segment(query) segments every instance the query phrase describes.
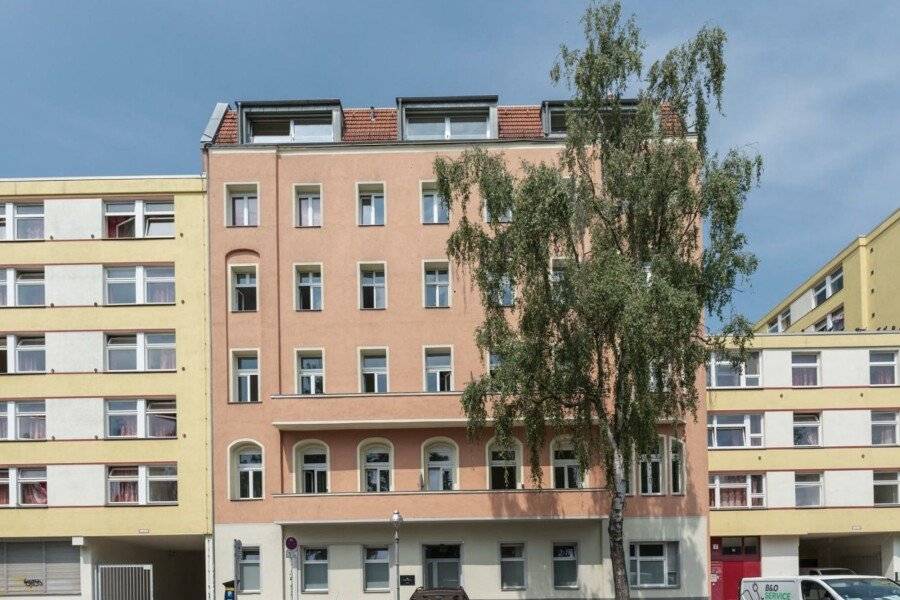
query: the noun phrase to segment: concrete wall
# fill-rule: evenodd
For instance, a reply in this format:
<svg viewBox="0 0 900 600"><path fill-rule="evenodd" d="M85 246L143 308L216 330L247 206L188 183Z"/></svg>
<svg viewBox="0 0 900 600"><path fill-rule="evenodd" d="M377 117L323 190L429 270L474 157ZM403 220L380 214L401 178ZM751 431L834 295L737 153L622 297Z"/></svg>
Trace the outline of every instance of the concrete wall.
<svg viewBox="0 0 900 600"><path fill-rule="evenodd" d="M794 507L795 503L794 476L793 472L786 471L766 472L765 490L766 488L766 506L769 508L790 507Z"/></svg>
<svg viewBox="0 0 900 600"><path fill-rule="evenodd" d="M791 576L799 574L799 536L763 536L760 541L761 565L761 576Z"/></svg>
<svg viewBox="0 0 900 600"><path fill-rule="evenodd" d="M764 433L765 431L764 444L767 447L789 447L793 446L793 413L786 411L769 411L764 414Z"/></svg>
<svg viewBox="0 0 900 600"><path fill-rule="evenodd" d="M104 333L99 331L55 331L46 333L45 339L46 345L46 366L48 371L53 370L59 373L72 373L102 371L104 367Z"/></svg>
<svg viewBox="0 0 900 600"><path fill-rule="evenodd" d="M106 498L106 467L102 465L47 465L47 474L48 506L101 506L105 504Z"/></svg>
<svg viewBox="0 0 900 600"><path fill-rule="evenodd" d="M91 306L95 304L102 305L104 300L103 265L47 265L45 269L45 300L47 305L64 306Z"/></svg>
<svg viewBox="0 0 900 600"><path fill-rule="evenodd" d="M82 198L55 198L44 201L45 219L45 238L59 240L81 240L102 237L103 215L103 203L101 198L86 199Z"/></svg>
<svg viewBox="0 0 900 600"><path fill-rule="evenodd" d="M862 470L844 470L840 471L824 471L824 505L829 506L873 506L873 476L872 471Z"/></svg>
<svg viewBox="0 0 900 600"><path fill-rule="evenodd" d="M823 446L865 446L871 444L871 410L826 410L821 412L822 442Z"/></svg>
<svg viewBox="0 0 900 600"><path fill-rule="evenodd" d="M45 400L46 420L46 433L48 438L54 438L58 440L69 439L91 439L95 437L101 437L105 436L104 417L104 400L100 398L61 398Z"/></svg>

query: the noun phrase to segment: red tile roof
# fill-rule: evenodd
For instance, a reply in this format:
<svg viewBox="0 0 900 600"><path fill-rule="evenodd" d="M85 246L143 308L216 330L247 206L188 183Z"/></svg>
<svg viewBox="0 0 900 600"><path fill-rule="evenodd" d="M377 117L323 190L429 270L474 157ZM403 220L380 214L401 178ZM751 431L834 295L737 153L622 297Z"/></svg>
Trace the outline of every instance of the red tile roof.
<svg viewBox="0 0 900 600"><path fill-rule="evenodd" d="M498 134L499 139L532 139L544 137L541 116L541 106L500 106L497 108Z"/></svg>
<svg viewBox="0 0 900 600"><path fill-rule="evenodd" d="M360 109L343 109L344 122L343 127L343 142L397 141L397 122L396 109L392 108Z"/></svg>
<svg viewBox="0 0 900 600"><path fill-rule="evenodd" d="M237 123L237 114L236 110L228 109L223 116L213 141L216 144L236 144L238 140Z"/></svg>

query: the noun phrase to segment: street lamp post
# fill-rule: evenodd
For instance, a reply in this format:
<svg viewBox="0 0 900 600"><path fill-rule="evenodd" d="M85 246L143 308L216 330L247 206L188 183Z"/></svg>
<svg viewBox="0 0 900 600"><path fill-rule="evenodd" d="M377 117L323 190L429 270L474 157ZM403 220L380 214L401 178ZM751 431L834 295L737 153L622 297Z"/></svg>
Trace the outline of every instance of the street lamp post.
<svg viewBox="0 0 900 600"><path fill-rule="evenodd" d="M400 563L399 540L399 529L403 522L403 518L398 509L391 514L390 521L394 528L394 542L395 558L396 600L400 600Z"/></svg>

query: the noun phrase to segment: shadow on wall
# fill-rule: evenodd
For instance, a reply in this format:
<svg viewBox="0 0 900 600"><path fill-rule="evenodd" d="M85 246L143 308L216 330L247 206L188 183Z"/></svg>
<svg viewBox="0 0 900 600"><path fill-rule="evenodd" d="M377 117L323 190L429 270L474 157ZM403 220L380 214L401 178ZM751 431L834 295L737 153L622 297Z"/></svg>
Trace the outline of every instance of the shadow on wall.
<svg viewBox="0 0 900 600"><path fill-rule="evenodd" d="M205 593L205 563L201 540L199 550L170 550L133 543L106 539L88 539L87 543L91 558L91 567L95 574L97 565L134 565L153 564L153 589L155 598L202 598Z"/></svg>

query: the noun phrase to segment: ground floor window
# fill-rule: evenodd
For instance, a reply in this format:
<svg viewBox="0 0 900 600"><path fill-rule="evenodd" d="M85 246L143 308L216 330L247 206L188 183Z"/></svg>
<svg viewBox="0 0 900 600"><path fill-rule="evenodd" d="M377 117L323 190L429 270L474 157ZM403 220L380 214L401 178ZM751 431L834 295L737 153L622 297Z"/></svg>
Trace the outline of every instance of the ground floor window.
<svg viewBox="0 0 900 600"><path fill-rule="evenodd" d="M0 542L0 596L31 596L35 595L80 594L80 548L72 545L70 540L64 541L30 542Z"/></svg>
<svg viewBox="0 0 900 600"><path fill-rule="evenodd" d="M573 588L577 587L577 544L569 543L562 544L554 544L552 556L553 568L553 584L555 588Z"/></svg>
<svg viewBox="0 0 900 600"><path fill-rule="evenodd" d="M327 591L328 587L328 552L327 548L306 548L303 552L302 591Z"/></svg>
<svg viewBox="0 0 900 600"><path fill-rule="evenodd" d="M389 590L389 552L387 547L368 547L364 549L364 587L365 591L384 591Z"/></svg>
<svg viewBox="0 0 900 600"><path fill-rule="evenodd" d="M241 549L239 566L238 585L239 592L258 592L261 588L260 561L260 551L258 547L245 547Z"/></svg>
<svg viewBox="0 0 900 600"><path fill-rule="evenodd" d="M428 545L424 546L425 570L425 588L452 588L461 587L460 545L456 544Z"/></svg>
<svg viewBox="0 0 900 600"><path fill-rule="evenodd" d="M501 590L518 590L526 588L525 577L525 548L524 544L518 543L504 543L500 545Z"/></svg>
<svg viewBox="0 0 900 600"><path fill-rule="evenodd" d="M633 587L674 587L679 585L679 550L677 542L645 542L629 544L629 584Z"/></svg>

